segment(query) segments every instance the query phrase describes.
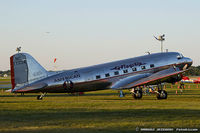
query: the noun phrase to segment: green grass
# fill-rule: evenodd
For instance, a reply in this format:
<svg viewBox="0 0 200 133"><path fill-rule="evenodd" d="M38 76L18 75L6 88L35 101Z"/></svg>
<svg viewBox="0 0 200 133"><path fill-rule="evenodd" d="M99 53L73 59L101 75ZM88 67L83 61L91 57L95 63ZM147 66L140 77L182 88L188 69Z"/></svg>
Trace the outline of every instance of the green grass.
<svg viewBox="0 0 200 133"><path fill-rule="evenodd" d="M10 78L0 78L0 89L2 85L10 85L11 83L11 82Z"/></svg>
<svg viewBox="0 0 200 133"><path fill-rule="evenodd" d="M0 82L6 82L4 81L9 82L12 80L9 78L4 78L0 77Z"/></svg>
<svg viewBox="0 0 200 133"><path fill-rule="evenodd" d="M8 82L4 81L6 82L0 82L0 85L7 85L12 83Z"/></svg>
<svg viewBox="0 0 200 133"><path fill-rule="evenodd" d="M139 100L134 100L130 94L127 94L126 97L120 98L119 99L117 91L105 90L104 91L88 92L81 96L72 96L65 94L49 94L41 101L36 100L36 94L26 94L23 96L6 93L0 93L0 132L2 133L6 132L21 133L29 132L42 133L50 133L48 132L57 133L62 132L77 133L94 133L126 132L134 132L137 127L164 128L162 127L173 128L200 128L200 89L193 88L185 89L183 95L175 94L176 89L174 85L173 88L167 88L168 94L168 100L157 100L155 95L147 96L143 96L143 99Z"/></svg>

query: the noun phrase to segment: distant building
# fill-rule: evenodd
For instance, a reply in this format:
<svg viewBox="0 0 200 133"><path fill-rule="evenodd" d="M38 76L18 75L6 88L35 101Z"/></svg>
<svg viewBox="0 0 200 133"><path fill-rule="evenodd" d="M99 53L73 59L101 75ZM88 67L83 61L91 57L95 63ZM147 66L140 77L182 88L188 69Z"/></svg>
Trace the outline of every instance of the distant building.
<svg viewBox="0 0 200 133"><path fill-rule="evenodd" d="M6 74L4 74L3 77L6 78L9 76Z"/></svg>

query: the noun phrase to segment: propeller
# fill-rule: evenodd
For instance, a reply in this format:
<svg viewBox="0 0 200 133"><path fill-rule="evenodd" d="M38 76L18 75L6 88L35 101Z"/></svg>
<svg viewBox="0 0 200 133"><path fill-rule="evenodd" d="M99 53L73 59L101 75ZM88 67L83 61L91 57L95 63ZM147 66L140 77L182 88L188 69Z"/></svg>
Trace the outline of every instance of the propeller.
<svg viewBox="0 0 200 133"><path fill-rule="evenodd" d="M183 70L186 70L188 66L188 64L185 64L184 68L183 66Z"/></svg>

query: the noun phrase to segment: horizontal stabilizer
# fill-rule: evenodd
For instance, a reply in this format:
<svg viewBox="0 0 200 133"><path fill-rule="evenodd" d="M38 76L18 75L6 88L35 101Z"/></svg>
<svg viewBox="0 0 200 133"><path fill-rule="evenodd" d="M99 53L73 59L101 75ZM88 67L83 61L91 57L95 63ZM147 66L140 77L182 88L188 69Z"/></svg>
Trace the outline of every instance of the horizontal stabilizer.
<svg viewBox="0 0 200 133"><path fill-rule="evenodd" d="M25 91L30 92L38 92L43 90L40 90L48 86L46 83L39 82L41 83L30 84L25 86L21 88L16 88L11 91L14 92L27 92Z"/></svg>

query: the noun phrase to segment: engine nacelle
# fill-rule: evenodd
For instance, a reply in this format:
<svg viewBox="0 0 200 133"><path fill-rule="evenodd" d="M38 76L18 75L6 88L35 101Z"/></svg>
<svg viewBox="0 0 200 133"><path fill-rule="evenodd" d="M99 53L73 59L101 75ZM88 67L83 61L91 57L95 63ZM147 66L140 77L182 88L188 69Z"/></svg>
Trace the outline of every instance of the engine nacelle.
<svg viewBox="0 0 200 133"><path fill-rule="evenodd" d="M182 75L178 74L178 75L171 77L167 80L168 83L172 83L173 84L182 80Z"/></svg>
<svg viewBox="0 0 200 133"><path fill-rule="evenodd" d="M63 87L65 90L69 90L73 89L73 85L74 85L72 81L70 80L68 80L63 83Z"/></svg>

